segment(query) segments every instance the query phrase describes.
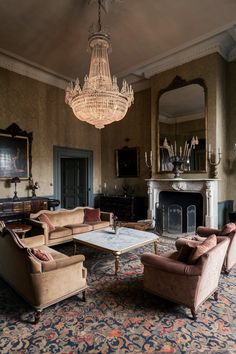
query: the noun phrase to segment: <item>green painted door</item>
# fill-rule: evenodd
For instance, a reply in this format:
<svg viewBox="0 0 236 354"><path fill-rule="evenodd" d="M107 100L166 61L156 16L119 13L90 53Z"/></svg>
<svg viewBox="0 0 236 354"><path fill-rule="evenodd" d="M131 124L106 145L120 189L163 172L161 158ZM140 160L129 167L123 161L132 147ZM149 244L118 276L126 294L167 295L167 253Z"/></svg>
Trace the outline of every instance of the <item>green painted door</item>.
<svg viewBox="0 0 236 354"><path fill-rule="evenodd" d="M69 209L75 208L77 206L84 206L88 205L88 158L61 158L61 207Z"/></svg>

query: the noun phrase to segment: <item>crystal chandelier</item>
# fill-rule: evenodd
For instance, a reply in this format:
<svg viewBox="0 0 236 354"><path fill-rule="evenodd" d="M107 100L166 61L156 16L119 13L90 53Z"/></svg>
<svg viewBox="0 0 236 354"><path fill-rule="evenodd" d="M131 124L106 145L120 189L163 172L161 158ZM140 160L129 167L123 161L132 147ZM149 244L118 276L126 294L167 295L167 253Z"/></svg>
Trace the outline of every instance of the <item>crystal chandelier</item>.
<svg viewBox="0 0 236 354"><path fill-rule="evenodd" d="M101 0L98 0L98 24L97 28L89 37L89 46L91 49L91 61L90 65L89 76L85 76L83 88L80 85L78 77L73 85L72 81L66 89L65 102L71 107L76 117L81 120L93 125L99 129L104 128L104 126L113 122L121 120L126 115L127 111L134 99L133 88L124 81L121 90L119 90L116 77L111 78L108 56L108 52L110 48L110 40L109 35L102 30L101 21Z"/></svg>

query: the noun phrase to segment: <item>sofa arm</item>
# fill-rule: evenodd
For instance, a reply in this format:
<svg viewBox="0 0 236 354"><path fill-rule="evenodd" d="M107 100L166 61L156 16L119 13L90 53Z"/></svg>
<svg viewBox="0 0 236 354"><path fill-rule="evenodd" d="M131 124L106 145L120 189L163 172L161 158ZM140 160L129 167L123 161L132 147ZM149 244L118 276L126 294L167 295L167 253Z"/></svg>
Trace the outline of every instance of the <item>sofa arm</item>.
<svg viewBox="0 0 236 354"><path fill-rule="evenodd" d="M176 248L178 251L186 244L191 247L195 247L201 243L201 242L205 240L205 237L202 241L194 239L181 238L180 238L176 240L175 244ZM192 237L194 238L194 236Z"/></svg>
<svg viewBox="0 0 236 354"><path fill-rule="evenodd" d="M45 239L44 235L36 235L38 236L34 236L21 239L22 244L26 247L28 248L32 248L42 246L45 244Z"/></svg>
<svg viewBox="0 0 236 354"><path fill-rule="evenodd" d="M102 210L100 214L101 220L102 221L109 221L110 225L113 224L113 213L109 212L102 212Z"/></svg>
<svg viewBox="0 0 236 354"><path fill-rule="evenodd" d="M215 236L220 235L220 230L216 229L203 226L198 226L196 232L199 236L206 237L210 236L210 235L214 234L217 235Z"/></svg>
<svg viewBox="0 0 236 354"><path fill-rule="evenodd" d="M185 263L180 262L167 257L162 256L149 253L145 253L141 258L141 262L146 266L150 267L155 268L164 272L176 274L181 275L196 276L200 276L202 273L202 265L201 263L196 265L189 265Z"/></svg>
<svg viewBox="0 0 236 354"><path fill-rule="evenodd" d="M31 226L35 226L39 227L44 228L44 223L41 222L41 221L33 219L26 219L27 223L33 225Z"/></svg>
<svg viewBox="0 0 236 354"><path fill-rule="evenodd" d="M85 256L83 255L73 255L75 256L66 257L60 258L62 259L57 259L52 261L46 262L42 262L42 270L43 272L47 272L53 270L63 268L74 264L83 262L85 260Z"/></svg>
<svg viewBox="0 0 236 354"><path fill-rule="evenodd" d="M49 229L47 224L38 220L32 219L27 219L27 222L31 224L33 226L40 228L44 234L45 238L45 242L46 246L48 244L49 236Z"/></svg>

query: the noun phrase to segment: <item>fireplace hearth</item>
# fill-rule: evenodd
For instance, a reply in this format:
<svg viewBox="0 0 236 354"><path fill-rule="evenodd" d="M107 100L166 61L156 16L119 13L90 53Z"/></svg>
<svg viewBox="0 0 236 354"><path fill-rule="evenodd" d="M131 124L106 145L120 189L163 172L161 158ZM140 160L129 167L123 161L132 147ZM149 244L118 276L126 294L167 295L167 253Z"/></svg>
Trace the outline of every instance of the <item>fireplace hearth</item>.
<svg viewBox="0 0 236 354"><path fill-rule="evenodd" d="M153 179L155 178L147 180L149 201L148 218L153 220L153 225L160 233L168 230L168 234L176 235L179 234L194 232L198 225L204 225L208 227L218 228L218 179Z"/></svg>
<svg viewBox="0 0 236 354"><path fill-rule="evenodd" d="M156 229L160 235L166 234L176 234L191 233L196 231L197 226L203 225L203 198L200 193L180 192L165 191L161 191L159 195L159 206L158 206L155 214L156 216Z"/></svg>

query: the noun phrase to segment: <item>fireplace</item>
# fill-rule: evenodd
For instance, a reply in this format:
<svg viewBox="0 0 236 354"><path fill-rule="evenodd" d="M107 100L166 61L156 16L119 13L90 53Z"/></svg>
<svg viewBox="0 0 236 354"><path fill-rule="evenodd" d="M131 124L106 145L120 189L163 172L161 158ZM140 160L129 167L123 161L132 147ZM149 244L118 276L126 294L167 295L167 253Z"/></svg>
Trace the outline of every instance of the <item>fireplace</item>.
<svg viewBox="0 0 236 354"><path fill-rule="evenodd" d="M166 233L171 234L178 234L196 232L196 226L203 225L203 196L199 193L181 192L165 191L161 191L159 195L159 205L156 206L155 214L156 216L156 228L159 233L162 234Z"/></svg>
<svg viewBox="0 0 236 354"><path fill-rule="evenodd" d="M147 180L149 201L148 218L153 220L153 226L163 230L167 228L173 234L189 232L193 231L199 225L216 228L218 227L218 180L214 179L150 179Z"/></svg>

